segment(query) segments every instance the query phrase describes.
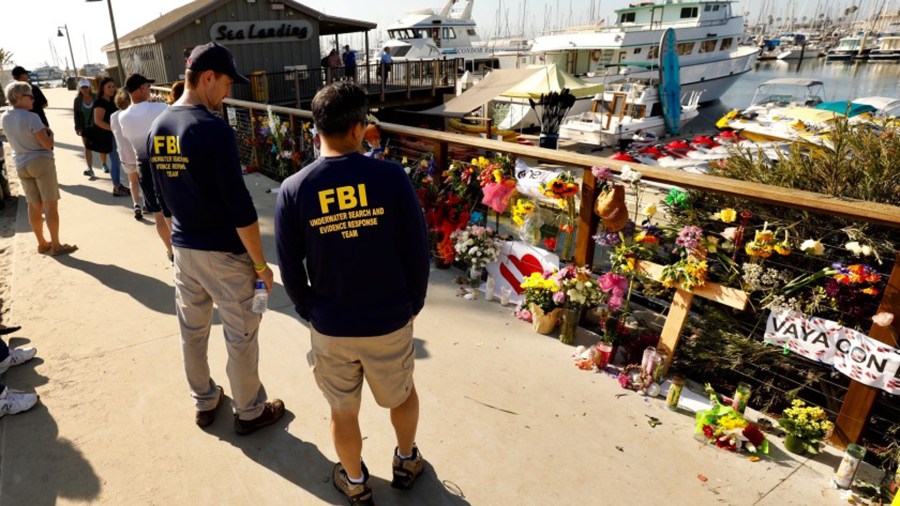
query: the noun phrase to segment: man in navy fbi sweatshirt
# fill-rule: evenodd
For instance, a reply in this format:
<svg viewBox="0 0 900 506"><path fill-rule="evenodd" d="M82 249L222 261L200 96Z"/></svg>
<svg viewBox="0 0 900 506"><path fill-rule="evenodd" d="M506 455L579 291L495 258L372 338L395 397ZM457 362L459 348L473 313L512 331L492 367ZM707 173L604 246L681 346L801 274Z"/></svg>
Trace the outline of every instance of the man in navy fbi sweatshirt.
<svg viewBox="0 0 900 506"><path fill-rule="evenodd" d="M313 119L322 141L321 158L283 182L275 211L276 239L283 283L300 316L310 321L315 380L331 406L333 440L340 461L333 470L333 484L355 504L372 503L368 471L361 459L362 442L358 420L362 385L364 376L378 404L390 410L398 442L393 458L393 487L409 489L422 471L424 462L415 444L419 405L413 381L413 321L424 305L429 271L429 248L423 212L410 181L399 165L366 157L359 153L367 122L366 92L354 84L342 81L319 90L312 103Z"/></svg>

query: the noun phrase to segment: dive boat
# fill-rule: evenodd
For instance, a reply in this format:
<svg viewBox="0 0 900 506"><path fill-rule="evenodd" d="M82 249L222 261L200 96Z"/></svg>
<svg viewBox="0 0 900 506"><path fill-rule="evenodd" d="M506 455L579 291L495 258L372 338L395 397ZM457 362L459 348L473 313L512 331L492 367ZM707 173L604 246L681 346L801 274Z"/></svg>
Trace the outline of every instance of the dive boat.
<svg viewBox="0 0 900 506"><path fill-rule="evenodd" d="M775 78L762 83L758 86L751 101L751 105L742 110L731 110L715 124L720 129L730 128L736 130L741 130L751 123L766 123L782 115L786 110L796 107L813 107L823 102L825 98L823 81L801 78Z"/></svg>
<svg viewBox="0 0 900 506"><path fill-rule="evenodd" d="M453 10L457 0L448 0L440 12L429 9L410 12L408 16L387 29L389 40L381 46L389 48L394 62L462 58L465 63L465 70L479 70L485 68L500 68L501 63L498 53L508 49L512 51L519 50L519 46L507 48L483 43L472 15L474 0L466 0L466 4L461 12Z"/></svg>
<svg viewBox="0 0 900 506"><path fill-rule="evenodd" d="M625 141L650 137L655 138L663 136L667 131L659 94L658 82L654 80L625 81L607 85L602 93L595 96L592 111L570 116L566 119L560 129L560 137L582 143L605 147L616 146ZM679 123L681 127L698 116L698 108L701 92L694 92L687 95L687 101L682 103Z"/></svg>
<svg viewBox="0 0 900 506"><path fill-rule="evenodd" d="M889 36L883 36L878 39L877 47L869 52L869 59L875 61L900 61L900 35L891 35Z"/></svg>
<svg viewBox="0 0 900 506"><path fill-rule="evenodd" d="M742 75L752 70L759 55L758 47L740 45L745 36L744 17L733 12L732 6L735 2L722 0L678 1L642 2L615 11L616 25L573 29L537 37L530 49L547 63L555 63L571 74L601 81L608 75L624 72L637 79L655 78L662 35L670 28L674 30L677 43L676 48L679 58L681 91L685 93L702 92L703 101L716 101Z"/></svg>

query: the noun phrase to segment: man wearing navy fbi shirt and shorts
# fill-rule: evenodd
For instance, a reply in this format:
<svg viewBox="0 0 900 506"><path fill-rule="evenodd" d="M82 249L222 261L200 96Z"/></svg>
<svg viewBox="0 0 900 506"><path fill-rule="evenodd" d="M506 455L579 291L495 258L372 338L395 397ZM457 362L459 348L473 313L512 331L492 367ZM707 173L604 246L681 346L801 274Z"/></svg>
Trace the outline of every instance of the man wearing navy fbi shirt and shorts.
<svg viewBox="0 0 900 506"><path fill-rule="evenodd" d="M420 405L413 382L413 320L424 306L429 272L428 240L421 207L410 181L399 165L366 157L359 153L367 123L366 93L353 83L341 82L322 88L312 101L313 120L322 140L322 157L282 183L276 207L276 239L283 283L300 316L310 321L315 380L331 407L332 435L339 462L333 469L333 485L355 505L372 504L368 470L361 460L362 442L358 418L363 380L367 382L378 405L389 409L398 445L392 457L393 488L410 489L425 465L415 443Z"/></svg>
<svg viewBox="0 0 900 506"><path fill-rule="evenodd" d="M226 123L210 112L220 106L234 82L249 83L236 70L232 55L225 47L213 43L195 47L187 61L185 92L182 97L153 122L147 143L153 181L172 214L172 240L175 267L176 309L180 328L185 371L196 409L195 423L202 428L211 424L224 397L223 389L212 380L207 359L208 340L215 302L222 322L228 353L227 374L232 391L235 433L244 435L277 421L284 415L284 403L276 398L269 402L258 373L258 333L261 316L251 310L257 278L271 291L273 274L265 261L256 210L243 180L234 132Z"/></svg>

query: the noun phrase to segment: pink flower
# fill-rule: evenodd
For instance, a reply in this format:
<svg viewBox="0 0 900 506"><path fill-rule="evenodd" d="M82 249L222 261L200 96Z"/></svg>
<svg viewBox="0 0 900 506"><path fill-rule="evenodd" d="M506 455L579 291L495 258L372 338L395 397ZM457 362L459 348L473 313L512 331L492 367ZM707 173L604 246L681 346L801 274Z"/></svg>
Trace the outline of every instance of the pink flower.
<svg viewBox="0 0 900 506"><path fill-rule="evenodd" d="M893 323L894 315L888 312L880 312L871 318L876 325L883 327L889 327Z"/></svg>
<svg viewBox="0 0 900 506"><path fill-rule="evenodd" d="M612 179L612 172L610 168L605 166L603 167L592 167L591 170L593 175L599 180L607 181Z"/></svg>
<svg viewBox="0 0 900 506"><path fill-rule="evenodd" d="M555 304L561 305L564 304L567 298L565 293L561 291L558 291L553 293L552 298Z"/></svg>
<svg viewBox="0 0 900 506"><path fill-rule="evenodd" d="M612 310L617 310L622 307L624 303L624 299L621 295L613 294L607 302L608 307Z"/></svg>
<svg viewBox="0 0 900 506"><path fill-rule="evenodd" d="M532 315L530 311L526 309L522 309L516 313L516 317L521 320L528 322L532 322Z"/></svg>
<svg viewBox="0 0 900 506"><path fill-rule="evenodd" d="M606 273L598 278L598 283L601 290L606 293L613 293L617 292L622 293L628 288L628 279L622 275L611 273Z"/></svg>
<svg viewBox="0 0 900 506"><path fill-rule="evenodd" d="M728 227L720 234L722 237L729 241L734 241L736 236L737 231L737 227Z"/></svg>

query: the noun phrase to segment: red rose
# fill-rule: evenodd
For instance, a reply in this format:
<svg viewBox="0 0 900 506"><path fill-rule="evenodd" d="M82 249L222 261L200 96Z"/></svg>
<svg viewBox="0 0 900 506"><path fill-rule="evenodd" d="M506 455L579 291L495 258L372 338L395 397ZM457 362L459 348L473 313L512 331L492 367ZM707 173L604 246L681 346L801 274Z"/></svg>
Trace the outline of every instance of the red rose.
<svg viewBox="0 0 900 506"><path fill-rule="evenodd" d="M751 424L744 427L742 432L743 436L747 438L750 443L752 443L755 447L759 448L765 439L764 435L756 425Z"/></svg>
<svg viewBox="0 0 900 506"><path fill-rule="evenodd" d="M555 250L557 246L557 240L558 239L550 237L552 238L548 238L544 239L543 243L546 248L551 251Z"/></svg>

